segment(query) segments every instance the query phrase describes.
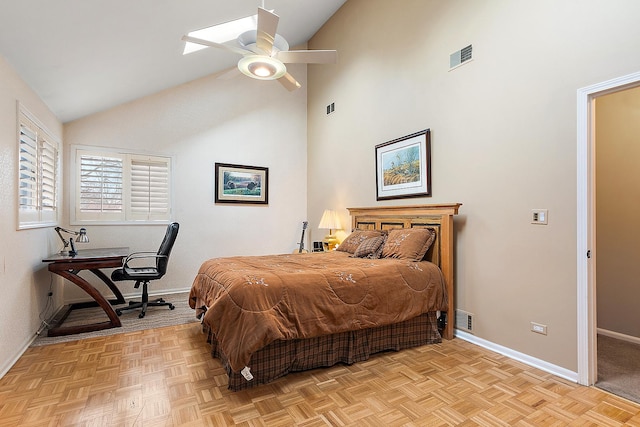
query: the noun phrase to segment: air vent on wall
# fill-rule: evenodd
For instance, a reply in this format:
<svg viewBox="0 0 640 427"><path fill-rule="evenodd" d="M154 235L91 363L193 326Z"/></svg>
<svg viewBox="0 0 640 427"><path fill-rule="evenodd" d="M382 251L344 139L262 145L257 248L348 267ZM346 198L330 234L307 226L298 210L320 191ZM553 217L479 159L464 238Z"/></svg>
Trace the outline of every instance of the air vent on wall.
<svg viewBox="0 0 640 427"><path fill-rule="evenodd" d="M471 60L472 58L472 45L469 45L455 52L450 55L450 70L458 67Z"/></svg>
<svg viewBox="0 0 640 427"><path fill-rule="evenodd" d="M473 332L473 314L469 313L465 311L456 309L455 312L455 328L461 330L468 332Z"/></svg>
<svg viewBox="0 0 640 427"><path fill-rule="evenodd" d="M335 104L333 101L332 103L326 106L326 114L328 115L334 112L335 110Z"/></svg>

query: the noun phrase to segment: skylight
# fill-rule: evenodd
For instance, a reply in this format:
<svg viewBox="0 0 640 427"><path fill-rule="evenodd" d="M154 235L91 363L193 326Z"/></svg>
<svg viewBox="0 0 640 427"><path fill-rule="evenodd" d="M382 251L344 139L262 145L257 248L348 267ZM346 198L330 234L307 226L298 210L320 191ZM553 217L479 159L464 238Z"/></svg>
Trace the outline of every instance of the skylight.
<svg viewBox="0 0 640 427"><path fill-rule="evenodd" d="M231 41L237 38L238 35L250 30L255 30L257 26L257 14L209 27L205 28L188 33L188 36L194 37L219 43L223 43ZM207 46L186 42L183 54L187 54L206 48Z"/></svg>

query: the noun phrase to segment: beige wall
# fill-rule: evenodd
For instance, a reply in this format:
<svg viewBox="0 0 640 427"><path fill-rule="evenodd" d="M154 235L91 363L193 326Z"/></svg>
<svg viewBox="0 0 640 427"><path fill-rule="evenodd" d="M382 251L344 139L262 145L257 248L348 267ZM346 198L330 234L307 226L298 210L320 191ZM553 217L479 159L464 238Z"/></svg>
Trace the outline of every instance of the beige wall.
<svg viewBox="0 0 640 427"><path fill-rule="evenodd" d="M640 70L640 56L627 54L640 49L639 2L628 0L612 2L579 0L553 1L498 0L468 1L406 0L398 3L381 0L349 0L309 43L310 48L338 48L340 62L334 66L310 66L308 97L309 220L315 225L325 206L339 209L344 221L348 220L346 207L445 202L463 202L456 224L456 305L475 314L475 336L567 369L577 371L576 302L576 92L579 88ZM374 145L426 128L432 130L433 198L375 202ZM475 60L449 73L449 54L472 43ZM531 209L549 209L549 226L530 225ZM548 325L548 336L530 333L531 320ZM325 106L334 101L336 113L326 116Z"/></svg>
<svg viewBox="0 0 640 427"><path fill-rule="evenodd" d="M40 325L39 313L44 312L50 281L50 277L45 265L40 261L56 248L57 238L51 227L16 231L18 158L17 145L17 101L27 108L55 136L62 137L62 125L48 109L35 93L29 88L5 59L0 56L0 264L0 290L2 297L2 308L0 314L0 374L1 377L28 344ZM59 304L61 300L57 287L53 287Z"/></svg>
<svg viewBox="0 0 640 427"><path fill-rule="evenodd" d="M173 156L174 219L181 224L166 277L150 286L150 292L169 290L188 290L202 261L212 257L291 252L296 246L306 211L306 90L289 92L276 82L257 81L240 75L230 80L207 77L121 106L113 109L65 124L65 155L68 160L70 146L75 144L121 148ZM215 162L269 167L269 205L234 205L213 203L213 174ZM110 226L86 225L91 242L86 247L128 246L133 250L155 250L161 242L166 226ZM85 297L81 291L69 285L65 292L65 300L72 301ZM306 84L306 68L299 66L289 67L302 84ZM119 287L125 295L135 292L130 284L124 283ZM64 199L64 217L68 219L68 198ZM65 186L70 186L68 173L65 178Z"/></svg>
<svg viewBox="0 0 640 427"><path fill-rule="evenodd" d="M638 165L640 158L640 87L596 98L596 191L597 249L596 253L597 271L597 311L598 327L606 330L640 338L640 312L637 307L640 296L640 266L639 257L640 227L637 222L640 215L640 169Z"/></svg>

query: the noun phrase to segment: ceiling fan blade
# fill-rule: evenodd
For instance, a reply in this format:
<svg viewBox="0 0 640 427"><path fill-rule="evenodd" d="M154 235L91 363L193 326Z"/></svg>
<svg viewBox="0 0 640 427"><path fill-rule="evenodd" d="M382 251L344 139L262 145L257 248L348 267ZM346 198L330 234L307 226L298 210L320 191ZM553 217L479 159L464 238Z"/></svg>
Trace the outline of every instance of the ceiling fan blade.
<svg viewBox="0 0 640 427"><path fill-rule="evenodd" d="M262 8L258 8L258 17L256 39L256 46L267 55L271 55L274 42L279 21L279 16Z"/></svg>
<svg viewBox="0 0 640 427"><path fill-rule="evenodd" d="M333 64L337 63L337 50L297 50L295 51L279 51L274 57L284 63L305 63L328 64Z"/></svg>
<svg viewBox="0 0 640 427"><path fill-rule="evenodd" d="M277 80L288 90L291 91L301 88L301 84L298 82L296 80L291 74L287 73L282 77Z"/></svg>
<svg viewBox="0 0 640 427"><path fill-rule="evenodd" d="M251 52L243 49L228 45L214 42L186 35L181 38L187 42L194 43L210 47L214 47L230 51L241 55L245 55L253 52Z"/></svg>

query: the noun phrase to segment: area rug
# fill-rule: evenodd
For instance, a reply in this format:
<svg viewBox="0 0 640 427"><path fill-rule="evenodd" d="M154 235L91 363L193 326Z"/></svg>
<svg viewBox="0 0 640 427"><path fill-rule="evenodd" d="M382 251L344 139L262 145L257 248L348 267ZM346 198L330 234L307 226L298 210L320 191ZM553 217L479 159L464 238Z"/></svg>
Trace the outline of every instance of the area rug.
<svg viewBox="0 0 640 427"><path fill-rule="evenodd" d="M123 311L120 317L122 326L118 328L111 328L98 331L54 337L48 337L46 329L35 339L31 346L38 346L78 340L95 337L105 336L147 329L151 329L193 322L199 322L195 316L195 311L189 307L188 302L189 292L150 296L150 299L162 298L174 304L175 309L171 310L167 307L149 307L144 318L138 318L140 310L133 310ZM99 307L72 310L62 326L68 326L101 322L109 320L105 312ZM114 305L114 308L123 307L129 303L122 305Z"/></svg>
<svg viewBox="0 0 640 427"><path fill-rule="evenodd" d="M599 334L597 337L597 359L598 379L595 385L596 387L635 402L640 403L640 344L625 341Z"/></svg>

